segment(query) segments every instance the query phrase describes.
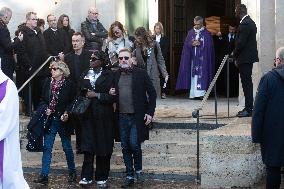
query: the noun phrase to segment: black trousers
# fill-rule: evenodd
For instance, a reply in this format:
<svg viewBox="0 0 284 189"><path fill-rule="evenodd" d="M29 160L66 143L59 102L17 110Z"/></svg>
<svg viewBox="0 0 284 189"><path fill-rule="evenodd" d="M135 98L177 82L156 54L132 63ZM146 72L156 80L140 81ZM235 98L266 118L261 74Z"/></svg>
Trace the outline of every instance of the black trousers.
<svg viewBox="0 0 284 189"><path fill-rule="evenodd" d="M71 125L75 131L76 139L76 149L77 151L81 151L81 123L80 119L77 115L74 115L70 116L70 121Z"/></svg>
<svg viewBox="0 0 284 189"><path fill-rule="evenodd" d="M266 180L266 189L279 189L281 184L281 167L276 167L266 166L267 177Z"/></svg>
<svg viewBox="0 0 284 189"><path fill-rule="evenodd" d="M109 175L110 168L110 164L111 154L104 156L96 156L96 164L95 179L96 181L100 181L107 180ZM89 180L92 180L93 178L93 174L94 166L93 168L94 158L94 154L87 152L84 155L84 160L82 168L81 178L85 178Z"/></svg>
<svg viewBox="0 0 284 189"><path fill-rule="evenodd" d="M252 72L253 64L248 64L245 63L237 65L239 66L239 70L242 86L245 98L245 109L248 111L252 111L253 107L253 88L252 77Z"/></svg>

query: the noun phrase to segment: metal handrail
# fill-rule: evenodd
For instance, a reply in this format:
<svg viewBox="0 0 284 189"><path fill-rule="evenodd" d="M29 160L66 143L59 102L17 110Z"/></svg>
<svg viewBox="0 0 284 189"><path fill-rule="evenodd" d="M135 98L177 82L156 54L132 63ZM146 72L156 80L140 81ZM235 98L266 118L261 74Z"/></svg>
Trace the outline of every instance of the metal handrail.
<svg viewBox="0 0 284 189"><path fill-rule="evenodd" d="M203 107L207 101L209 96L212 91L213 87L214 87L219 76L224 66L228 59L229 55L225 55L220 66L219 67L211 83L210 84L208 89L205 94L201 103L200 104L195 110L202 110L203 108Z"/></svg>
<svg viewBox="0 0 284 189"><path fill-rule="evenodd" d="M226 62L228 61L229 55L225 55L219 67L204 96L202 101L198 107L192 112L192 116L195 118L197 118L196 128L197 132L197 168L196 179L196 183L200 184L200 173L199 175L200 161L199 159L200 151L199 147L200 143L200 130L199 125L200 119L199 113L203 108L208 99L209 96L212 91L212 90L214 86L215 92L215 107L216 125L217 123L217 105L216 86L216 82ZM229 70L229 64L228 62L227 71L228 72ZM228 88L227 91L227 98L229 98L228 92ZM228 109L228 116L229 114L229 107ZM227 77L229 77L228 75L227 73ZM228 102L229 104L229 99ZM228 78L227 81L228 82ZM227 84L228 87L228 83Z"/></svg>
<svg viewBox="0 0 284 189"><path fill-rule="evenodd" d="M39 70L40 72L42 68L49 62L51 58L57 58L57 56L49 56L43 64L26 80L26 83L25 81L19 89L18 90L18 94L33 78L38 74Z"/></svg>

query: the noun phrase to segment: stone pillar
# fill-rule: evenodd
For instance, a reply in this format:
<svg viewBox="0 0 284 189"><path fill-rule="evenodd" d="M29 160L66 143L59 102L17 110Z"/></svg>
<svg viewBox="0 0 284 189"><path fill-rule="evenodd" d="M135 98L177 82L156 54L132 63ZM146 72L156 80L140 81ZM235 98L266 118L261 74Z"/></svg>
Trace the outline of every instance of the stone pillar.
<svg viewBox="0 0 284 189"><path fill-rule="evenodd" d="M284 46L284 37L283 35L284 27L283 23L284 19L284 15L283 11L284 9L284 5L283 1L279 0L275 0L275 39L276 49L282 46Z"/></svg>

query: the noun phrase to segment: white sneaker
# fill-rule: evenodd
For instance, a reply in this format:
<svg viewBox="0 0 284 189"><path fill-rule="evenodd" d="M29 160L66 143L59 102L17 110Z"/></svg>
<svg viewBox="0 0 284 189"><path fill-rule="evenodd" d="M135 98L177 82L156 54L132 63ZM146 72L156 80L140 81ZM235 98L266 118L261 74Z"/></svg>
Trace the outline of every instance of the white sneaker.
<svg viewBox="0 0 284 189"><path fill-rule="evenodd" d="M97 187L100 188L107 188L107 183L106 185L107 181L108 180L103 180L105 181L97 181L96 184L97 182Z"/></svg>
<svg viewBox="0 0 284 189"><path fill-rule="evenodd" d="M104 184L108 181L105 180L103 181L97 181L97 184L101 185L99 184Z"/></svg>
<svg viewBox="0 0 284 189"><path fill-rule="evenodd" d="M85 178L84 178L80 180L79 184L82 185L87 185L92 183L92 180L88 180Z"/></svg>

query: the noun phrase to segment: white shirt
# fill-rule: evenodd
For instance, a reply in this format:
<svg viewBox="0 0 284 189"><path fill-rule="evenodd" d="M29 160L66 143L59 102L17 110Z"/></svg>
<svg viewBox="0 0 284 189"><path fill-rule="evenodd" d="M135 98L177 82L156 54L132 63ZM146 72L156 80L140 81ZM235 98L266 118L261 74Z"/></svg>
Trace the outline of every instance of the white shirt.
<svg viewBox="0 0 284 189"><path fill-rule="evenodd" d="M160 33L160 35L156 35L156 42L160 43L161 35Z"/></svg>
<svg viewBox="0 0 284 189"><path fill-rule="evenodd" d="M245 18L249 15L245 15L240 21L240 24L244 19Z"/></svg>

